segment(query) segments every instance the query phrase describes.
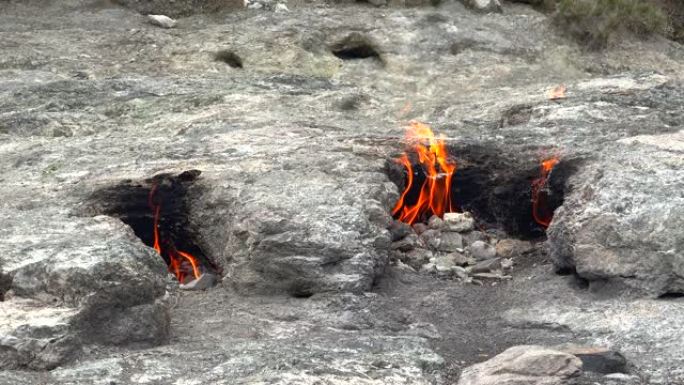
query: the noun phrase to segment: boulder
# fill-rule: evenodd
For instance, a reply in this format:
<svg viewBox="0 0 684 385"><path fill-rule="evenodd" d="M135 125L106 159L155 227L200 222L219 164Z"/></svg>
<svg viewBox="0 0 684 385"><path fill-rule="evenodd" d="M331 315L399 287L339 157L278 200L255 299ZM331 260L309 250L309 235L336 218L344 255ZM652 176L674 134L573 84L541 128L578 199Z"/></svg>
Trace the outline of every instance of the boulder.
<svg viewBox="0 0 684 385"><path fill-rule="evenodd" d="M573 355L541 346L524 345L511 347L500 354L484 362L468 367L462 373L457 385L557 385L570 378L581 373L582 361Z"/></svg>
<svg viewBox="0 0 684 385"><path fill-rule="evenodd" d="M584 167L569 180L569 190L564 203L556 212L548 232L548 241L555 266L558 270L573 271L588 281L651 296L658 296L669 293L684 293L684 234L680 229L684 228L684 198L680 192L684 182L684 130L677 133L629 137L605 147L600 159Z"/></svg>

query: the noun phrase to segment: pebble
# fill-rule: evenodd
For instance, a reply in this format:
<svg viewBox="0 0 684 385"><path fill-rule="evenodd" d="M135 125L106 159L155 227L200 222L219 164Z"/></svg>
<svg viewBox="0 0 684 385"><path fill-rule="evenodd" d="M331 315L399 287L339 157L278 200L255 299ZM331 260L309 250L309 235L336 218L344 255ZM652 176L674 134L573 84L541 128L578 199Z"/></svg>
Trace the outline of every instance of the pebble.
<svg viewBox="0 0 684 385"><path fill-rule="evenodd" d="M474 226L474 220L472 216L468 211L463 213L448 213L444 214L443 220L446 228L450 231L461 232L465 232L473 230Z"/></svg>
<svg viewBox="0 0 684 385"><path fill-rule="evenodd" d="M204 290L214 286L216 280L216 275L209 273L204 273L197 279L185 284L180 284L179 287L182 290Z"/></svg>
<svg viewBox="0 0 684 385"><path fill-rule="evenodd" d="M469 247L470 254L477 260L479 261L491 259L496 257L496 248L490 244L483 241L474 241Z"/></svg>

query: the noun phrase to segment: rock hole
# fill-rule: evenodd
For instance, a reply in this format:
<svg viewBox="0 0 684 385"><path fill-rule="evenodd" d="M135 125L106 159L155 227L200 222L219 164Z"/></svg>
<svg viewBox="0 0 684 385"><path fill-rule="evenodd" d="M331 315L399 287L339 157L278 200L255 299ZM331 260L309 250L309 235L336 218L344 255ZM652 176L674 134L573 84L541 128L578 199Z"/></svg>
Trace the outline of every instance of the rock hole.
<svg viewBox="0 0 684 385"><path fill-rule="evenodd" d="M142 181L128 181L121 184L96 191L90 196L87 212L92 215L106 215L118 218L131 227L136 235L142 242L156 251L168 266L169 272L175 276L184 288L193 289L204 289L214 284L216 274L220 273L219 269L196 242L188 217L187 195L188 187L200 174L200 170L190 170L177 175L161 174Z"/></svg>
<svg viewBox="0 0 684 385"><path fill-rule="evenodd" d="M217 52L214 56L215 61L219 61L228 64L232 68L238 68L243 69L243 62L241 57L231 50L222 50Z"/></svg>
<svg viewBox="0 0 684 385"><path fill-rule="evenodd" d="M451 179L449 195L447 202L452 205L455 211L467 211L473 215L479 228L484 229L496 229L504 231L508 234L523 239L539 239L545 237L545 230L555 211L563 202L566 179L574 172L576 161L568 159L559 159L542 181L542 168L539 153L548 152L548 149L525 149L515 152L495 145L479 144L456 144L448 146L448 152L455 162L456 168ZM427 179L425 169L413 163L412 188L408 191L404 199L409 206L419 201L421 189ZM406 166L392 159L389 163L388 171L390 178L399 187L400 191L404 191L409 178ZM429 210L415 220L425 224L433 213ZM541 183L535 196L535 183Z"/></svg>
<svg viewBox="0 0 684 385"><path fill-rule="evenodd" d="M368 59L375 60L379 62L382 62L381 56L378 51L368 38L358 33L352 33L331 47L331 52L337 57L343 60L353 60Z"/></svg>
<svg viewBox="0 0 684 385"><path fill-rule="evenodd" d="M9 275L4 274L0 272L0 302L4 301L5 299L5 294L10 290L12 282L12 277Z"/></svg>
<svg viewBox="0 0 684 385"><path fill-rule="evenodd" d="M659 299L670 300L674 300L682 298L684 298L684 293L682 292L669 292L662 294L658 297Z"/></svg>

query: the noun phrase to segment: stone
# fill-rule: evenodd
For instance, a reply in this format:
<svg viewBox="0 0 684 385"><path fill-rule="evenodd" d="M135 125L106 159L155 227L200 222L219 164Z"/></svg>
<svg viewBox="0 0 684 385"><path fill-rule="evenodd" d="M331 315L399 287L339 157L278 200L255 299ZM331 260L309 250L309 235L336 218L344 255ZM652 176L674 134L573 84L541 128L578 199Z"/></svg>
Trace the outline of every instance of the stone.
<svg viewBox="0 0 684 385"><path fill-rule="evenodd" d="M215 285L216 281L216 275L209 273L203 273L200 277L189 282L184 284L180 284L179 287L182 290L205 290Z"/></svg>
<svg viewBox="0 0 684 385"><path fill-rule="evenodd" d="M379 7L387 5L387 0L367 0L369 4L371 4L377 7Z"/></svg>
<svg viewBox="0 0 684 385"><path fill-rule="evenodd" d="M470 273L489 273L494 271L498 271L502 270L501 262L501 258L493 258L491 259L483 260L479 262L473 266L469 266L466 270Z"/></svg>
<svg viewBox="0 0 684 385"><path fill-rule="evenodd" d="M423 232L419 237L422 242L431 250L435 251L440 249L441 241L441 231L433 229L430 229Z"/></svg>
<svg viewBox="0 0 684 385"><path fill-rule="evenodd" d="M684 130L674 134L646 135L623 139L604 148L604 155L600 162L584 168L569 179L570 188L563 205L556 212L547 233L551 255L557 270L574 271L581 277L598 285L655 297L669 293L684 293L684 253L681 248L684 241L684 233L675 229L684 228L684 201L677 186L684 185L684 159L681 155L684 139ZM629 162L625 160L624 153L630 154Z"/></svg>
<svg viewBox="0 0 684 385"><path fill-rule="evenodd" d="M433 253L428 250L420 248L416 248L411 250L404 253L401 257L401 261L412 267L412 268L416 270L420 270L421 266L430 261L433 257Z"/></svg>
<svg viewBox="0 0 684 385"><path fill-rule="evenodd" d="M502 12L501 3L497 0L465 0L465 4L471 8L477 11L484 12Z"/></svg>
<svg viewBox="0 0 684 385"><path fill-rule="evenodd" d="M439 251L451 253L456 252L462 251L463 245L463 240L460 234L453 232L442 232L439 236L440 243L437 247Z"/></svg>
<svg viewBox="0 0 684 385"><path fill-rule="evenodd" d="M415 232L419 235L426 231L428 228L426 224L418 222L419 223L416 223L412 226Z"/></svg>
<svg viewBox="0 0 684 385"><path fill-rule="evenodd" d="M428 228L435 230L440 230L444 229L445 225L445 223L443 219L435 215L434 215L429 218L428 223Z"/></svg>
<svg viewBox="0 0 684 385"><path fill-rule="evenodd" d="M519 256L534 250L534 246L528 241L521 240L509 238L505 238L498 241L495 246L496 251L496 255L503 258L511 258Z"/></svg>
<svg viewBox="0 0 684 385"><path fill-rule="evenodd" d="M470 245L477 241L488 241L489 238L488 235L480 231L474 230L476 231L472 231L468 232L462 234L462 236L466 245Z"/></svg>
<svg viewBox="0 0 684 385"><path fill-rule="evenodd" d="M468 248L470 255L478 261L488 260L496 257L496 248L487 242L481 241L474 241Z"/></svg>
<svg viewBox="0 0 684 385"><path fill-rule="evenodd" d="M617 373L627 373L627 360L621 353L604 347L573 345L562 345L557 347L558 350L571 354L579 358L583 364L581 370L604 374Z"/></svg>
<svg viewBox="0 0 684 385"><path fill-rule="evenodd" d="M394 242L402 239L408 235L414 232L411 226L407 224L400 221L393 220L390 225L389 230L391 234L393 243Z"/></svg>
<svg viewBox="0 0 684 385"><path fill-rule="evenodd" d="M274 11L277 13L284 13L289 12L289 8L285 4L281 3L277 3L274 8Z"/></svg>
<svg viewBox="0 0 684 385"><path fill-rule="evenodd" d="M419 246L419 239L417 235L412 233L404 237L404 238L392 243L391 247L395 250L399 250L404 252L408 252Z"/></svg>
<svg viewBox="0 0 684 385"><path fill-rule="evenodd" d="M467 232L473 230L474 226L474 220L472 216L468 211L463 213L445 213L443 218L445 225L446 229L450 231L459 232Z"/></svg>
<svg viewBox="0 0 684 385"><path fill-rule="evenodd" d="M498 355L484 362L465 368L457 384L462 385L557 385L581 373L582 361L573 355L541 346L523 345L509 348Z"/></svg>
<svg viewBox="0 0 684 385"><path fill-rule="evenodd" d="M147 18L150 23L150 24L164 28L168 29L173 28L176 26L176 20L164 15L155 15L149 14L151 15L147 15Z"/></svg>

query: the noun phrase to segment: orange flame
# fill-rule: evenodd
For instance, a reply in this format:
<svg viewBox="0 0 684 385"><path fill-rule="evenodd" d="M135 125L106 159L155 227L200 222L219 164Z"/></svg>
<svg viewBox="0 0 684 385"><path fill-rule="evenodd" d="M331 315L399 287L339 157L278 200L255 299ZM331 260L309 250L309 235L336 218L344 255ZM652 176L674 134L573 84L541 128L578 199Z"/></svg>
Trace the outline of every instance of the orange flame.
<svg viewBox="0 0 684 385"><path fill-rule="evenodd" d="M552 100L562 99L566 97L565 92L566 94L566 86L562 84L560 84L552 89L550 92L549 99Z"/></svg>
<svg viewBox="0 0 684 385"><path fill-rule="evenodd" d="M540 176L532 181L532 212L534 220L546 229L549 225L553 217L553 212L550 212L546 203L548 195L545 189L549 175L553 169L559 162L559 158L556 156L542 161L540 168Z"/></svg>
<svg viewBox="0 0 684 385"><path fill-rule="evenodd" d="M442 217L444 213L454 211L450 196L451 181L456 168L456 162L449 158L444 139L442 138L437 139L429 126L419 122L412 121L407 129L406 135L407 151L394 161L403 165L407 172L406 186L392 211L393 216L400 221L411 224L429 215L435 215ZM415 154L418 161L417 167L420 167L425 178L418 190L418 196L413 204L408 202L409 194L416 191L416 187L414 187L416 171L409 157L409 152Z"/></svg>
<svg viewBox="0 0 684 385"><path fill-rule="evenodd" d="M155 195L158 185L154 185L151 189L148 198L148 202L154 213L153 236L153 249L167 261L169 271L175 275L179 282L184 283L189 276L189 270L192 270L192 276L198 280L201 275L198 265L198 260L189 253L177 250L172 241L167 239L162 240L160 236L159 227L161 208L161 203L155 203ZM160 246L164 243L164 249Z"/></svg>

